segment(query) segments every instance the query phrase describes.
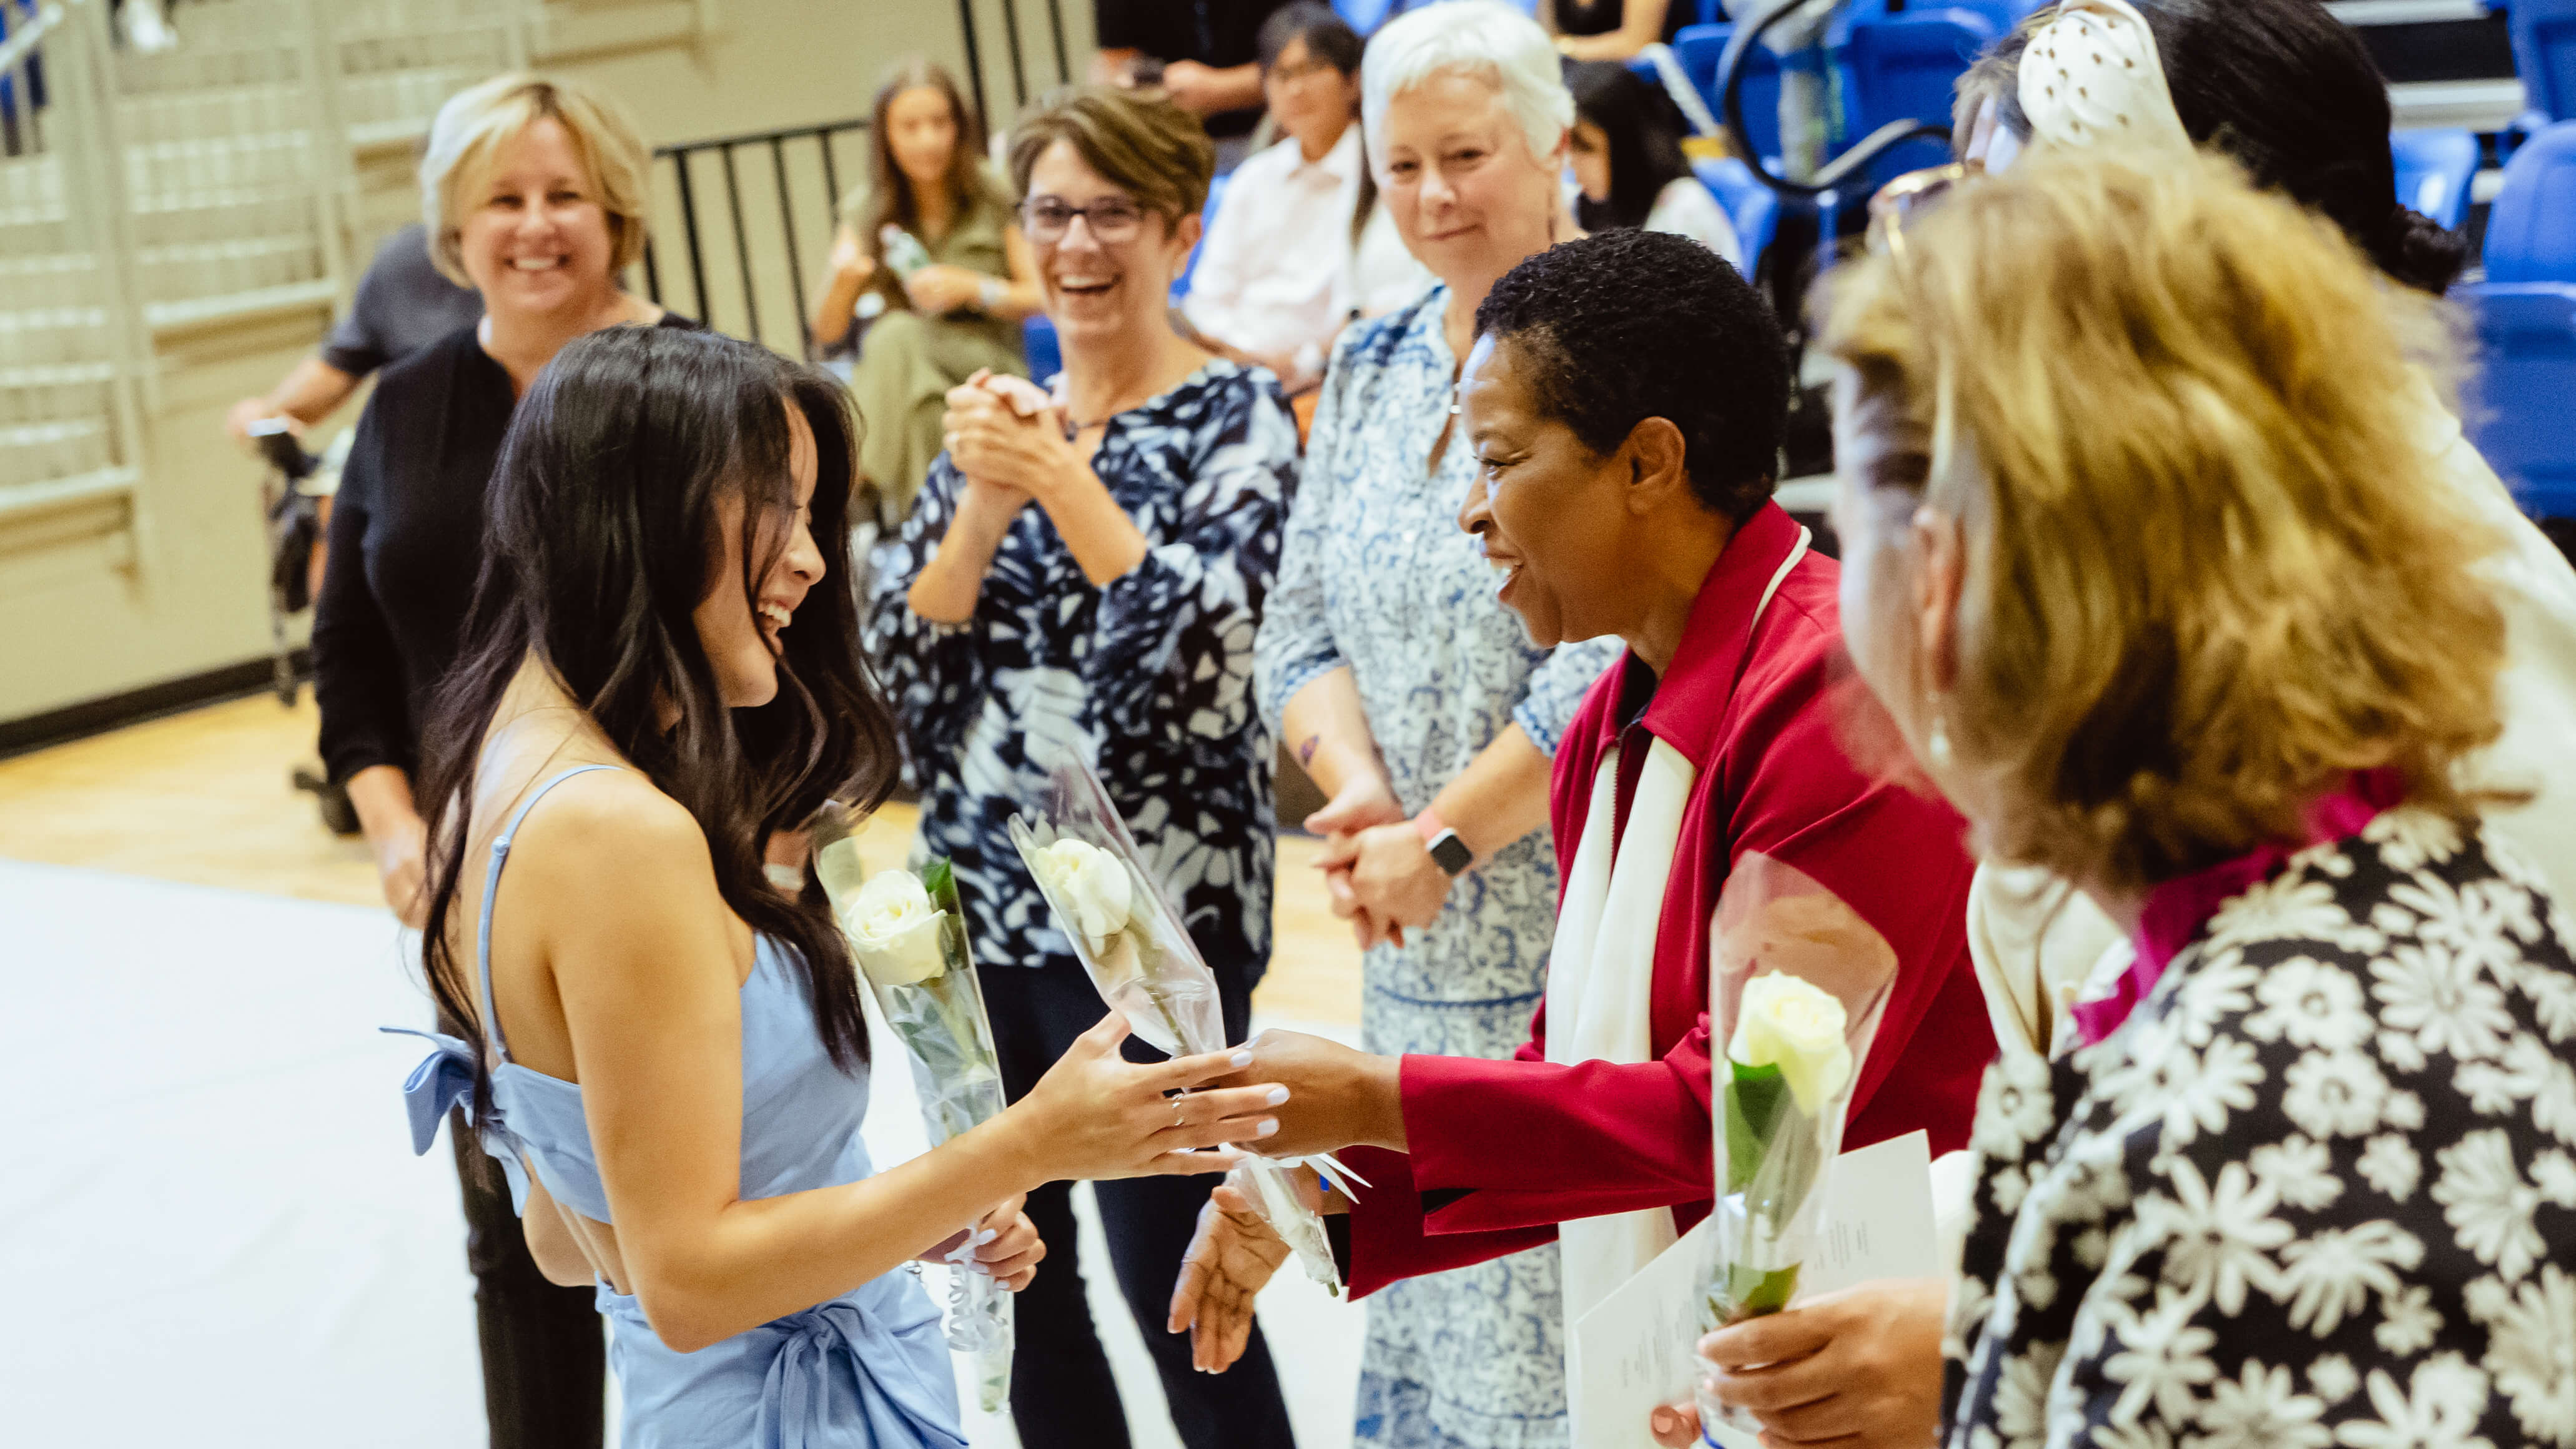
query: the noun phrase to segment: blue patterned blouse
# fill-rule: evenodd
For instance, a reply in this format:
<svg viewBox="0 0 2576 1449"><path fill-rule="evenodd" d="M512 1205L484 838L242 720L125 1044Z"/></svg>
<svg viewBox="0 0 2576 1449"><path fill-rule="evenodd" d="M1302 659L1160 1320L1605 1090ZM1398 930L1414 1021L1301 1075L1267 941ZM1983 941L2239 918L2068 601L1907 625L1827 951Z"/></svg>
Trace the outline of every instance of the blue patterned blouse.
<svg viewBox="0 0 2576 1449"><path fill-rule="evenodd" d="M1298 476L1296 427L1269 374L1214 360L1166 393L1112 418L1090 466L1147 538L1150 552L1134 570L1100 588L1091 584L1040 507L1026 507L1013 522L988 572L972 619L951 627L915 616L905 597L954 518L963 479L946 454L938 456L905 528L878 552L866 644L904 730L908 764L922 793L924 847L953 861L980 964L1027 966L1074 962L1004 829L1013 812L1035 815L1045 795L1045 766L1064 748L1092 763L1211 964L1254 982L1268 964L1275 857L1271 736L1253 706L1253 637L1278 564L1280 529Z"/></svg>

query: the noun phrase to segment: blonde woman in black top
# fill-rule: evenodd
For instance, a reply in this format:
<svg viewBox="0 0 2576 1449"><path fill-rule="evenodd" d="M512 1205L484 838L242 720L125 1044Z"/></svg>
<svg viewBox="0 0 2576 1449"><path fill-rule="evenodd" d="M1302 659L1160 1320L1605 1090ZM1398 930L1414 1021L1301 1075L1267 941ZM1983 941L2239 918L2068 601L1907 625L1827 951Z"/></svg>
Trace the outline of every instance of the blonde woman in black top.
<svg viewBox="0 0 2576 1449"><path fill-rule="evenodd" d="M413 793L424 704L458 649L484 548L485 488L517 399L557 352L577 337L614 325L696 326L620 289L615 277L644 250L647 151L629 120L605 98L574 83L523 74L498 77L451 97L436 117L420 172L431 256L443 274L482 293L486 315L385 370L361 420L334 509L312 641L324 763L355 806L391 908L407 926L421 925L425 826ZM493 1446L598 1444L602 1430L603 1344L590 1293L546 1284L528 1254L498 1169L456 1131L476 1291Z"/></svg>

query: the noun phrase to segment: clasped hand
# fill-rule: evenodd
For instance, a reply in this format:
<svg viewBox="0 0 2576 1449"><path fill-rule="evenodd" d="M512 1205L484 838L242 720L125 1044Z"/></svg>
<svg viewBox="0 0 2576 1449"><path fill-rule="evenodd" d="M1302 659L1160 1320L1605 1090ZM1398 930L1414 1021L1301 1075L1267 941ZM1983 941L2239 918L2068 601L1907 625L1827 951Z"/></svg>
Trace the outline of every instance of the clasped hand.
<svg viewBox="0 0 2576 1449"><path fill-rule="evenodd" d="M1062 414L1047 393L1025 379L982 369L945 395L944 447L969 484L1003 493L1010 503L1023 504L1033 498L1044 505L1084 468L1082 461L1065 435Z"/></svg>
<svg viewBox="0 0 2576 1449"><path fill-rule="evenodd" d="M1434 860L1384 779L1370 774L1350 782L1322 809L1307 817L1306 829L1325 838L1324 850L1314 864L1322 871L1334 915L1350 922L1363 951L1384 942L1404 946L1406 929L1427 929L1444 906L1451 880Z"/></svg>
<svg viewBox="0 0 2576 1449"><path fill-rule="evenodd" d="M1941 1387L1940 1340L1948 1283L1941 1278L1881 1279L1822 1295L1785 1311L1720 1328L1702 1339L1697 1348L1709 1367L1708 1384L1721 1402L1755 1416L1770 1449L1827 1442L1839 1449L1917 1449L1936 1438ZM1699 1426L1696 1408L1685 1403L1657 1411L1649 1428L1657 1443L1677 1448L1697 1441Z"/></svg>

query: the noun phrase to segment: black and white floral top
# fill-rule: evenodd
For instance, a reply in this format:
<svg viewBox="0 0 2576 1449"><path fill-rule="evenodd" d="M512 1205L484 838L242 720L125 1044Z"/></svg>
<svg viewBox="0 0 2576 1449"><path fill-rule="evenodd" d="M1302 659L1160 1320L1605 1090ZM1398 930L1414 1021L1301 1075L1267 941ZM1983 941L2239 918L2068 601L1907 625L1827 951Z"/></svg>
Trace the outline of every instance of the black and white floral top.
<svg viewBox="0 0 2576 1449"><path fill-rule="evenodd" d="M2302 851L2277 875L2223 905L2119 1030L2053 1064L2006 1052L1989 1073L1976 1125L1977 1204L1952 1313L1944 1425L1950 1449L2087 1446L2109 1449L2495 1449L2576 1445L2576 931L2531 871L2442 817L2404 808L2379 815L2359 836Z"/></svg>
<svg viewBox="0 0 2576 1449"><path fill-rule="evenodd" d="M1092 586L1043 511L1032 504L1016 517L987 574L973 619L952 627L915 616L905 595L946 534L963 479L943 452L899 537L877 551L867 647L904 729L908 764L923 795L923 847L953 860L979 964L1029 966L1075 960L1007 836L1012 813L1036 816L1045 796L1045 767L1064 749L1091 762L1221 980L1251 985L1269 959L1274 858L1272 745L1252 697L1253 638L1278 564L1282 524L1297 475L1297 429L1269 373L1214 360L1169 391L1111 419L1090 466L1148 539L1149 553L1134 570L1102 587Z"/></svg>

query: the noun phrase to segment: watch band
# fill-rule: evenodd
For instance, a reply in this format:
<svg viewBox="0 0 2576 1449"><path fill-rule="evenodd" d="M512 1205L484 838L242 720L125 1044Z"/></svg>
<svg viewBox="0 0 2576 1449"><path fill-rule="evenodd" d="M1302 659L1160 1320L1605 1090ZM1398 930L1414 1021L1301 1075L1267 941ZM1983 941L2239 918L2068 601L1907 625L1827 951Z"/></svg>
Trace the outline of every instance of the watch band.
<svg viewBox="0 0 2576 1449"><path fill-rule="evenodd" d="M978 297L980 308L987 313L996 313L1008 294L1004 283L997 279L988 277L980 283Z"/></svg>

